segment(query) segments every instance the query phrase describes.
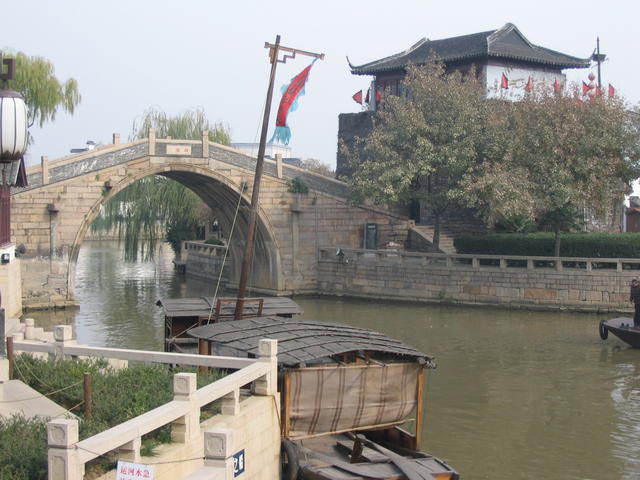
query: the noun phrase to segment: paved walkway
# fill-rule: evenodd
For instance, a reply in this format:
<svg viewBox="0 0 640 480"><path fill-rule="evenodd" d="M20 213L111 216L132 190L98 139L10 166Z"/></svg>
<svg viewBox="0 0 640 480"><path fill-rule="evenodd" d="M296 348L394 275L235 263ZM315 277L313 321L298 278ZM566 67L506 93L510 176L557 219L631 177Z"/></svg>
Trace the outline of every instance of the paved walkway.
<svg viewBox="0 0 640 480"><path fill-rule="evenodd" d="M75 417L72 413L67 412L65 409L22 382L19 380L10 380L0 384L0 416L7 417L15 415L22 415L26 418L43 417L51 418L68 416Z"/></svg>

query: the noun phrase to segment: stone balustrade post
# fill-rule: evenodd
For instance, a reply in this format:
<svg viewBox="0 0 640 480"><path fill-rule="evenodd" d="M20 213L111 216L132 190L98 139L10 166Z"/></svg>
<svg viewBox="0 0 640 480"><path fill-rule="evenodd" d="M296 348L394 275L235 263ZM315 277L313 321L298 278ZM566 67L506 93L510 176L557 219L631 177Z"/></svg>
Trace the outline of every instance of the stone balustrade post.
<svg viewBox="0 0 640 480"><path fill-rule="evenodd" d="M26 318L24 322L25 324L24 336L25 340L34 340L35 320L32 318Z"/></svg>
<svg viewBox="0 0 640 480"><path fill-rule="evenodd" d="M271 339L263 339L259 341L259 361L267 363L270 365L270 370L268 374L254 382L254 393L257 395L275 395L277 392L277 353L278 349L277 344L277 340Z"/></svg>
<svg viewBox="0 0 640 480"><path fill-rule="evenodd" d="M121 140L120 139L120 134L118 133L113 133L112 136L112 141L113 145L119 145Z"/></svg>
<svg viewBox="0 0 640 480"><path fill-rule="evenodd" d="M71 325L58 325L54 327L54 357L59 360L64 359L64 347L70 345L73 341L73 334Z"/></svg>
<svg viewBox="0 0 640 480"><path fill-rule="evenodd" d="M84 471L84 465L79 464L78 452L75 446L79 439L78 435L79 429L77 420L73 419L57 419L48 422L47 427L48 455L48 480L82 480Z"/></svg>
<svg viewBox="0 0 640 480"><path fill-rule="evenodd" d="M282 155L280 154L275 154L276 168L276 172L277 178L283 178L283 166Z"/></svg>
<svg viewBox="0 0 640 480"><path fill-rule="evenodd" d="M41 156L41 185L45 185L49 183L49 177L48 160L48 156Z"/></svg>
<svg viewBox="0 0 640 480"><path fill-rule="evenodd" d="M220 399L221 407L221 413L224 415L237 415L240 410L240 403L239 405L240 394L239 389L235 389L234 391L226 395Z"/></svg>
<svg viewBox="0 0 640 480"><path fill-rule="evenodd" d="M230 480L234 478L233 438L231 430L220 428L218 429L205 431L204 436L204 466L215 469L215 473L220 475L212 478L223 478L226 480ZM238 472L244 471L245 465L235 465Z"/></svg>
<svg viewBox="0 0 640 480"><path fill-rule="evenodd" d="M118 448L117 458L122 461L136 463L140 463L141 459L140 451L141 445L141 437L138 437L127 443Z"/></svg>
<svg viewBox="0 0 640 480"><path fill-rule="evenodd" d="M193 373L179 373L174 375L173 380L174 401L185 402L190 402L190 407L186 415L178 419L172 423L171 436L173 442L186 443L198 436L200 433L200 408L194 401L194 395L197 389L197 374Z"/></svg>
<svg viewBox="0 0 640 480"><path fill-rule="evenodd" d="M203 130L202 135L202 157L204 158L208 158L209 156L209 131L207 130Z"/></svg>
<svg viewBox="0 0 640 480"><path fill-rule="evenodd" d="M150 128L148 132L148 143L149 141L148 152L150 156L151 156L155 155L156 137L156 130L152 128Z"/></svg>

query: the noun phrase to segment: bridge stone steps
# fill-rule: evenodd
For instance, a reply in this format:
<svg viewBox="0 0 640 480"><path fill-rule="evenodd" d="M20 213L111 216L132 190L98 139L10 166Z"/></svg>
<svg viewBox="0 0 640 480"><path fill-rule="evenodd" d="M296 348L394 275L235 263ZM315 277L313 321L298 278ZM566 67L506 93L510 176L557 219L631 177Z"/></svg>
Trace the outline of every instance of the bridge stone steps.
<svg viewBox="0 0 640 480"><path fill-rule="evenodd" d="M442 252L447 253L457 253L454 244L454 235L449 232L441 229L440 234L439 248ZM430 242L431 242L433 238L434 230L433 226L427 225L417 225L412 229L423 237Z"/></svg>

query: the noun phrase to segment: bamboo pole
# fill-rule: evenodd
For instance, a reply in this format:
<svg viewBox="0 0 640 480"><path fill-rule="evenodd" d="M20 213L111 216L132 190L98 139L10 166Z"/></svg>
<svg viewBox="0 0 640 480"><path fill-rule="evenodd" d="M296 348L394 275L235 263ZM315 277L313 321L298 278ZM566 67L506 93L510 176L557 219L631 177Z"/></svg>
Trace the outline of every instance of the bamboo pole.
<svg viewBox="0 0 640 480"><path fill-rule="evenodd" d="M90 420L92 417L92 374L85 371L83 379L84 407L84 414L85 420Z"/></svg>

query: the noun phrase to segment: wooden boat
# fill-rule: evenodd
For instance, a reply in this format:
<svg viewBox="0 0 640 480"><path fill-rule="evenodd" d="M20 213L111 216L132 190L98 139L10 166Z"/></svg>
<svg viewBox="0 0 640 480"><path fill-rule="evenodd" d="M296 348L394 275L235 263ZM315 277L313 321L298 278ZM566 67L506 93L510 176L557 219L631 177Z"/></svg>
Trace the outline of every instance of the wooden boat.
<svg viewBox="0 0 640 480"><path fill-rule="evenodd" d="M167 299L159 299L155 304L163 308L165 320L165 352L174 351L195 345L198 341L186 334L188 330L197 326L222 321L232 320L234 316L234 310L237 302L237 298L217 298L214 304L214 299L210 297L201 297L197 298ZM242 318L248 318L262 316L277 316L288 317L303 313L302 308L290 298L282 297L265 297L263 298L248 298L243 300L244 304Z"/></svg>
<svg viewBox="0 0 640 480"><path fill-rule="evenodd" d="M610 332L617 337L634 348L640 348L640 327L634 327L633 320L632 318L621 317L608 320L601 320L599 324L599 331L600 337L604 340L608 338L608 333Z"/></svg>
<svg viewBox="0 0 640 480"><path fill-rule="evenodd" d="M257 357L260 338L278 339L279 387L282 403L283 478L288 479L334 480L383 479L413 480L420 479L456 480L460 477L446 462L420 451L422 431L425 368L436 368L432 357L377 332L342 324L276 317L262 317L200 326L189 330L187 334L209 344L209 348L221 349L245 357ZM400 427L413 424L413 433Z"/></svg>

